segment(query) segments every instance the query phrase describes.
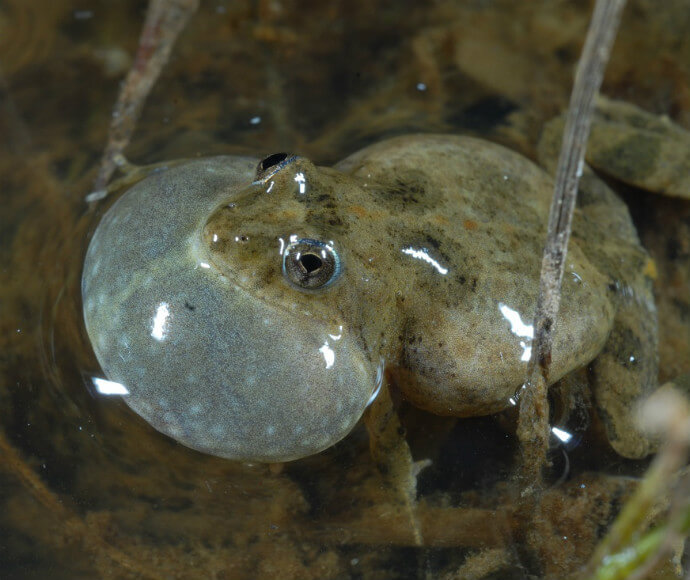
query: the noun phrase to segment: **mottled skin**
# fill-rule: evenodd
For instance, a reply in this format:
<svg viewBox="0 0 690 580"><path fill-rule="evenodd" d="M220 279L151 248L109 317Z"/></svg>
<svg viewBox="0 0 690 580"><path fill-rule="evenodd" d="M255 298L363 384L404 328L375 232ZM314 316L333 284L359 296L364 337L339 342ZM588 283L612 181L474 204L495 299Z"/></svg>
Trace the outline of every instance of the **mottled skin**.
<svg viewBox="0 0 690 580"><path fill-rule="evenodd" d="M124 385L130 393L123 400L155 428L189 446L204 452L235 459L281 461L316 453L347 434L358 420L372 392L376 375L335 316L326 321L286 314L281 305L262 304L223 273L209 266L208 250L203 244L202 234L205 220L223 200L232 199L253 179L256 159L225 157L192 162L149 177L124 194L105 215L95 233L86 256L82 284L85 323L96 355L108 379ZM321 349L328 342L338 360L328 369Z"/></svg>
<svg viewBox="0 0 690 580"><path fill-rule="evenodd" d="M83 287L87 328L107 377L129 386L128 403L157 428L194 448L231 458L276 461L308 455L339 441L359 418L376 383L377 369L383 361L409 401L436 414L475 416L503 410L525 378L531 325L552 185L552 178L530 161L498 145L465 137L421 135L390 139L360 151L329 169L297 157L255 176L256 160L222 157L188 163L141 182L117 202L99 226L86 258ZM649 446L631 422L633 403L654 385L656 324L646 253L640 246L625 206L605 186L588 174L569 251L550 376L552 382L592 361L595 398L613 446L624 456L641 457ZM324 289L302 289L285 279L281 253L291 239L321 240L338 253L343 267L335 280ZM178 348L150 337L157 303L173 303L186 344ZM192 216L181 240L173 230L179 213ZM322 345L335 351L330 367ZM190 408L203 410L191 417Z"/></svg>

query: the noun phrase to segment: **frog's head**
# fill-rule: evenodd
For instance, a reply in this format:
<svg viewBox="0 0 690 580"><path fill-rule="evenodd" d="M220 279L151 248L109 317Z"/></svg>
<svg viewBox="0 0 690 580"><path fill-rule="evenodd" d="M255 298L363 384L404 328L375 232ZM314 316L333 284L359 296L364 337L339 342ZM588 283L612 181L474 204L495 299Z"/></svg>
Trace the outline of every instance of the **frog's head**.
<svg viewBox="0 0 690 580"><path fill-rule="evenodd" d="M252 183L214 210L202 228L202 246L208 253L208 263L238 289L236 303L228 306L227 317L260 317L270 322L255 329L250 338L254 350L267 353L267 362L280 353L280 369L267 366L259 371L262 375L259 381L254 380L255 368L247 367L248 381L261 384L261 400L273 409L282 409L281 434L285 457L310 454L330 446L347 434L362 413L376 385L376 371L344 316L342 302L348 293L347 266L337 225L329 224L322 213L324 196L336 196L336 172L315 167L308 159L281 153L269 156L259 163ZM286 377L299 377L304 395L296 396L294 385L284 385ZM307 445L307 430L315 440Z"/></svg>
<svg viewBox="0 0 690 580"><path fill-rule="evenodd" d="M85 322L98 358L108 378L127 387L126 402L158 430L197 450L234 459L284 461L315 454L342 439L356 425L377 385L378 365L363 344L360 331L350 323L343 303L350 300L348 255L336 222L324 221L322 195L336 196L337 179L304 159L280 154L265 159L251 172L242 157L193 162L139 183L109 210L95 234L85 262L83 285Z"/></svg>
<svg viewBox="0 0 690 580"><path fill-rule="evenodd" d="M336 220L328 218L324 213L336 211L334 202L324 209L323 199L335 197L334 172L316 167L306 159L281 153L270 156L260 162L253 183L229 201L222 204L211 214L203 229L203 245L208 250L211 262L237 285L272 302L302 303L303 308L312 311L316 304L326 304L321 313L328 318L337 305L333 303L334 293L327 290L339 282L343 270L340 245L342 236Z"/></svg>

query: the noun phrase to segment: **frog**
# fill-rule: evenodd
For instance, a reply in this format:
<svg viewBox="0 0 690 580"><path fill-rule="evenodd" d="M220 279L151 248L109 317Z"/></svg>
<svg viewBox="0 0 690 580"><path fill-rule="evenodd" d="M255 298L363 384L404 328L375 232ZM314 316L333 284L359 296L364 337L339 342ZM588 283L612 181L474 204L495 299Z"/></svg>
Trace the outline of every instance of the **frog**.
<svg viewBox="0 0 690 580"><path fill-rule="evenodd" d="M527 375L543 245L554 179L533 161L499 144L468 136L418 134L393 137L368 146L328 168L295 154L275 153L262 158L221 156L174 163L134 184L105 212L90 241L82 272L83 321L107 383L118 385L126 403L155 429L192 449L238 461L284 462L319 453L343 439L356 425L384 382L393 382L410 403L430 413L463 418L495 414L513 406ZM641 244L625 204L589 169L584 173L567 258L549 371L550 386L578 369L589 368L596 409L612 447L623 457L640 458L651 452L651 443L635 422L634 406L656 387L657 320L652 289L653 263Z"/></svg>

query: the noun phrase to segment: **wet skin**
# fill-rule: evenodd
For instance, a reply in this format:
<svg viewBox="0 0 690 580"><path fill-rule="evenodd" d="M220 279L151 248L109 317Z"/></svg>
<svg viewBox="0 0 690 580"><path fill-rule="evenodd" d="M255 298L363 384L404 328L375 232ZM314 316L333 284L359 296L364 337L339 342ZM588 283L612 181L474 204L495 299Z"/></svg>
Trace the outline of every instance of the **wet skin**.
<svg viewBox="0 0 690 580"><path fill-rule="evenodd" d="M410 402L433 413L465 417L495 413L507 407L525 379L543 244L553 180L531 161L496 144L465 137L421 135L389 139L358 152L331 168L317 167L300 156L272 156L263 161L237 157L220 157L189 162L147 178L130 189L107 212L92 239L85 262L82 286L86 327L106 377L127 387L126 402L155 428L193 448L232 459L281 462L316 453L342 439L358 421L386 368ZM633 404L656 384L656 325L648 254L641 248L624 203L590 173L585 174L568 257L550 375L551 383L590 362L595 402L612 444L623 456L640 457L649 452L648 441L634 428Z"/></svg>

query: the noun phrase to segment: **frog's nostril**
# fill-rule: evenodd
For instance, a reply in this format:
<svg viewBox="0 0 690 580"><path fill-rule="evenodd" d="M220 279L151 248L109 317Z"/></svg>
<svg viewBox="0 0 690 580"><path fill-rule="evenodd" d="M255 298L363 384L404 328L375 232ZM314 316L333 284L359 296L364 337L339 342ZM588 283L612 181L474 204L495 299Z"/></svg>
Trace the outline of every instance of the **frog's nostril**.
<svg viewBox="0 0 690 580"><path fill-rule="evenodd" d="M258 165L256 171L256 181L263 181L269 178L274 174L282 169L286 165L296 158L295 156L282 152L272 154L261 160Z"/></svg>
<svg viewBox="0 0 690 580"><path fill-rule="evenodd" d="M287 153L276 153L270 155L262 160L259 165L260 171L265 171L270 168L278 164L287 159L288 155Z"/></svg>
<svg viewBox="0 0 690 580"><path fill-rule="evenodd" d="M300 263L306 271L308 273L312 273L322 267L323 261L317 256L313 254L304 254L299 259Z"/></svg>

